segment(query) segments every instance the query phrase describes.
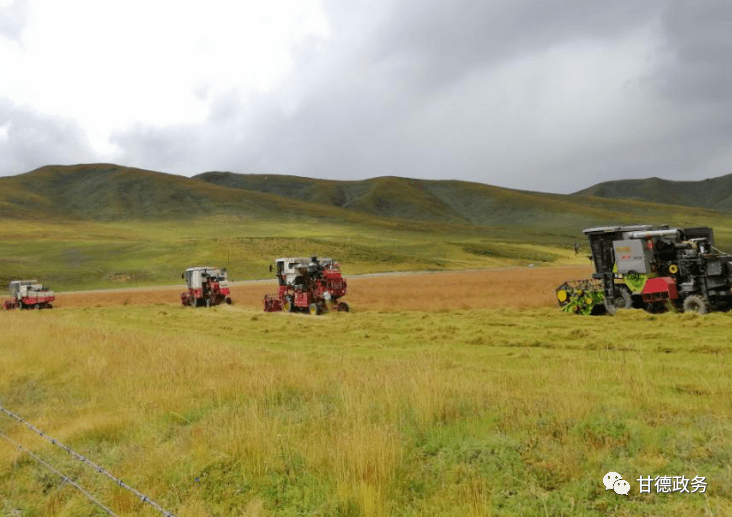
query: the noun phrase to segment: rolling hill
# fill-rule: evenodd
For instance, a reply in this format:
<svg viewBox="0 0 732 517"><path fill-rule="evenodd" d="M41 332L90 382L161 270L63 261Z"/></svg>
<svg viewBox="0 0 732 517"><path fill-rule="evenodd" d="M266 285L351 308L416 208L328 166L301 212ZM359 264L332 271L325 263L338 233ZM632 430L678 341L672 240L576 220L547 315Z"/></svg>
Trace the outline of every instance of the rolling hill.
<svg viewBox="0 0 732 517"><path fill-rule="evenodd" d="M12 218L93 220L97 221L120 220L177 220L208 215L227 214L269 216L292 212L316 217L320 216L349 218L349 212L322 206L312 206L297 200L255 191L233 189L186 177L110 164L86 164L70 166L46 166L24 174L0 178L0 217Z"/></svg>
<svg viewBox="0 0 732 517"><path fill-rule="evenodd" d="M271 257L310 254L333 256L348 264L350 273L422 269L456 269L549 263L584 264L586 259L573 253L574 241L585 242L581 232L587 227L625 223L641 223L712 226L721 249L732 249L732 220L728 214L714 210L578 194L574 195L545 194L459 181L429 181L385 176L361 181L328 181L290 176L252 175L212 172L192 178L108 164L49 166L16 176L0 178L0 285L13 278L41 277L57 288L89 288L129 285L171 284L191 264L227 264L234 278L266 278Z"/></svg>
<svg viewBox="0 0 732 517"><path fill-rule="evenodd" d="M698 181L674 181L661 179L656 177L636 180L622 180L599 183L575 194L615 199L633 199L666 204L698 207L718 210L724 212L732 212L732 173L724 176Z"/></svg>
<svg viewBox="0 0 732 517"><path fill-rule="evenodd" d="M457 224L534 228L540 231L563 229L577 231L588 226L643 221L659 221L670 222L712 216L710 212L700 211L691 208L681 211L664 203L632 199L620 200L580 193L571 195L549 194L503 188L477 183L453 180L434 181L392 177L382 177L359 181L332 181L290 176L238 174L227 172L209 172L194 177L216 185L249 191L255 191L326 206L336 207L374 216Z"/></svg>
<svg viewBox="0 0 732 517"><path fill-rule="evenodd" d="M599 185L573 195L549 194L510 189L456 180L433 181L393 177L381 177L359 181L330 181L291 176L238 174L227 172L208 172L192 178L110 164L86 164L70 166L48 166L20 175L0 178L0 217L18 219L111 221L116 220L180 220L225 214L269 219L314 218L381 226L394 226L433 231L449 230L452 226L463 228L480 227L520 228L530 233L557 233L574 235L587 226L632 222L663 222L681 224L720 217L716 212L695 208L680 209L668 204L690 204L696 199L712 199L705 191L720 192L706 208L727 209L725 193L732 188L732 175L700 183L693 187L653 179ZM617 199L623 195L635 199Z"/></svg>

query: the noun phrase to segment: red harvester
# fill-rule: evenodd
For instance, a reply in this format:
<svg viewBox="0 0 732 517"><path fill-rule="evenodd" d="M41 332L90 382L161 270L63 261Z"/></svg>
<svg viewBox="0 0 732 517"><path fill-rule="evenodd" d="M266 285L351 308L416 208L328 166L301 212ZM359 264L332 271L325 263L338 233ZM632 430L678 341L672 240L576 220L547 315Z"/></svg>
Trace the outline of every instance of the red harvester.
<svg viewBox="0 0 732 517"><path fill-rule="evenodd" d="M328 258L313 258L284 258L276 260L276 274L279 284L279 293L264 295L264 312L284 311L289 312L307 311L311 314L316 315L329 310L349 312L349 305L338 300L346 294L347 286L346 280L342 277L339 264Z"/></svg>
<svg viewBox="0 0 732 517"><path fill-rule="evenodd" d="M37 282L37 280L17 280L10 282L9 287L12 298L3 304L4 310L21 309L50 309L55 298L54 292Z"/></svg>
<svg viewBox="0 0 732 517"><path fill-rule="evenodd" d="M208 307L224 303L231 304L230 292L227 273L225 268L220 269L211 267L194 267L186 270L182 276L186 281L188 291L181 294L181 303L185 306L197 307L202 306Z"/></svg>

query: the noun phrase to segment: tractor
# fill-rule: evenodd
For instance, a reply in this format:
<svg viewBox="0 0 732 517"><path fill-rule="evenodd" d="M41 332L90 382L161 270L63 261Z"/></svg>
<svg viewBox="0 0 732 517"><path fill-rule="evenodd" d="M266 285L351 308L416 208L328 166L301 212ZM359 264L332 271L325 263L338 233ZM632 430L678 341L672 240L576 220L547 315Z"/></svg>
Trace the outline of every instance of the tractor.
<svg viewBox="0 0 732 517"><path fill-rule="evenodd" d="M232 304L232 300L230 294L227 272L225 268L220 269L211 267L193 267L188 269L182 274L182 278L186 280L188 291L181 294L181 302L183 306L198 307L209 307L223 303Z"/></svg>
<svg viewBox="0 0 732 517"><path fill-rule="evenodd" d="M706 227L676 228L666 226L637 225L591 228L583 231L589 240L595 271L591 279L567 281L555 290L560 307L566 312L581 314L614 314L617 309L640 308L652 313L671 311L695 312L701 314L711 311L728 311L732 306L732 256L715 248L713 229Z"/></svg>
<svg viewBox="0 0 732 517"><path fill-rule="evenodd" d="M19 309L52 309L52 302L56 299L53 291L38 283L37 280L16 280L10 282L9 287L11 298L3 304L5 310Z"/></svg>
<svg viewBox="0 0 732 517"><path fill-rule="evenodd" d="M339 264L330 258L310 257L312 258L283 258L275 260L276 274L280 288L276 294L268 294L264 296L264 312L271 312L281 311L290 312L308 312L313 315L318 315L326 311L333 310L344 312L349 312L348 304L338 300L346 294L347 284L341 273Z"/></svg>

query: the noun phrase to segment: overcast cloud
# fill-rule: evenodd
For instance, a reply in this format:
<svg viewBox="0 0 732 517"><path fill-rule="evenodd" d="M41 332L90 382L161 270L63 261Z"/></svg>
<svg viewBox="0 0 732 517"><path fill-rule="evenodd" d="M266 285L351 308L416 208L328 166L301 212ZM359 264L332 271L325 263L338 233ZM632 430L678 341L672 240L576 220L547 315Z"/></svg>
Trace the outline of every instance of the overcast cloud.
<svg viewBox="0 0 732 517"><path fill-rule="evenodd" d="M732 173L732 5L728 2L586 0L280 0L269 2L135 0L102 2L83 0L0 0L0 58L4 71L0 97L0 175L16 174L47 164L104 161L188 175L217 169L246 173L277 173L335 179L358 179L386 175L439 179L457 178L514 188L567 193L604 180L657 176L672 179L699 179Z"/></svg>

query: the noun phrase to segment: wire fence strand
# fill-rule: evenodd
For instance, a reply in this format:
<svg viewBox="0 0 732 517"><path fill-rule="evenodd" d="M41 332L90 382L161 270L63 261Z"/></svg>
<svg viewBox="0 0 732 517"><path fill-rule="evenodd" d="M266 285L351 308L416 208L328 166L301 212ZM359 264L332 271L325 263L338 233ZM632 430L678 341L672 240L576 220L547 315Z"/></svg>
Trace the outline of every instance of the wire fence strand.
<svg viewBox="0 0 732 517"><path fill-rule="evenodd" d="M9 417L24 425L31 430L52 444L64 450L77 460L90 467L99 473L105 476L121 487L131 492L141 501L153 507L166 517L176 517L176 515L168 511L151 499L134 488L128 485L105 469L62 443L56 439L48 435L28 422L18 415L0 405L0 411Z"/></svg>
<svg viewBox="0 0 732 517"><path fill-rule="evenodd" d="M67 476L48 463L26 448L0 431L0 436L12 444L20 450L30 455L31 457L63 479L64 482L70 484L103 510L109 515L115 517L120 517L72 479Z"/></svg>

